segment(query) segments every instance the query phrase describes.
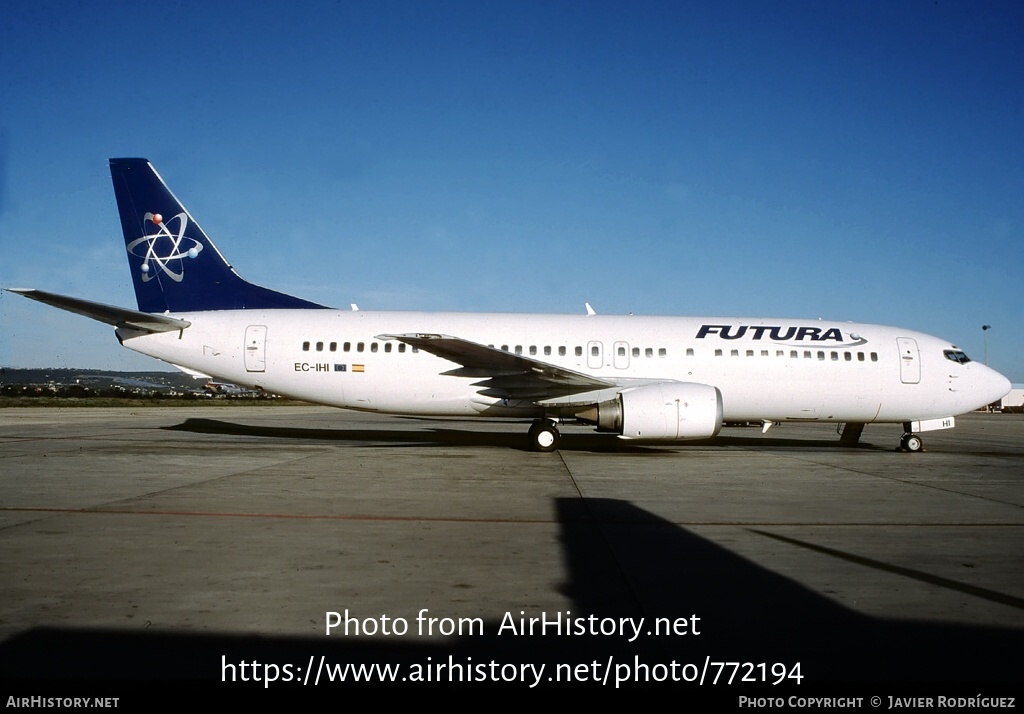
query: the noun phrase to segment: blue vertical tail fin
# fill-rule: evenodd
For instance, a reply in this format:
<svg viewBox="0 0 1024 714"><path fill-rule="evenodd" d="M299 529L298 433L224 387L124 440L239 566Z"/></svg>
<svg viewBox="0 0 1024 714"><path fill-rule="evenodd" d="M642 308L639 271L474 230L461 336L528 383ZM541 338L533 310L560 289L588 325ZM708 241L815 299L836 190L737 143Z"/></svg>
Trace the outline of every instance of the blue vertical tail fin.
<svg viewBox="0 0 1024 714"><path fill-rule="evenodd" d="M168 188L148 160L136 158L110 159L111 175L139 310L147 313L188 312L215 310L295 308L303 309L320 308L324 306L249 283L238 275L194 219Z"/></svg>

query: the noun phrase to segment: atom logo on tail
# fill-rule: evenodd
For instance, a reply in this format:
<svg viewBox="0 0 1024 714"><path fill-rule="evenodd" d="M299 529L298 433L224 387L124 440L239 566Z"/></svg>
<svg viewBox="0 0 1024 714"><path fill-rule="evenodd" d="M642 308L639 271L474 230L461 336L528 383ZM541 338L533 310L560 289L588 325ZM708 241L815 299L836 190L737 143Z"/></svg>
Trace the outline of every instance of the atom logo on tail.
<svg viewBox="0 0 1024 714"><path fill-rule="evenodd" d="M184 275L184 258L195 259L204 247L198 241L185 235L189 217L183 211L165 222L161 215L148 212L144 215L144 220L150 223L156 228L156 232L145 235L128 243L126 247L130 254L143 259L141 267L142 281L147 282L157 277L154 266L176 282L182 282ZM176 236L168 225L177 221Z"/></svg>

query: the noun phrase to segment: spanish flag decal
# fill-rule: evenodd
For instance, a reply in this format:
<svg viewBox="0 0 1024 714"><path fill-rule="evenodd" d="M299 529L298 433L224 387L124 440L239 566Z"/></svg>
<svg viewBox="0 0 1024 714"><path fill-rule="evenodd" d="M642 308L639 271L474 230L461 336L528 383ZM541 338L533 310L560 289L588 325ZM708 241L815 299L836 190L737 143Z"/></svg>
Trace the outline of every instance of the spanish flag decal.
<svg viewBox="0 0 1024 714"><path fill-rule="evenodd" d="M356 372L360 373L364 372L364 365L362 364L353 364L352 367L352 372Z"/></svg>

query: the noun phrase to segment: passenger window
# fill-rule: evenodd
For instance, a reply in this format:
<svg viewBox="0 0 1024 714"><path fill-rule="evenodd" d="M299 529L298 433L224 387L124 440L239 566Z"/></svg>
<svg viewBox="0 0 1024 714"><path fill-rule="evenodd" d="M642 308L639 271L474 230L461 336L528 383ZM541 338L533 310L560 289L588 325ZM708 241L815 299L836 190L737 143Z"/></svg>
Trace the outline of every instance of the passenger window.
<svg viewBox="0 0 1024 714"><path fill-rule="evenodd" d="M659 357L665 357L667 356L667 352L666 348L660 348L658 351Z"/></svg>
<svg viewBox="0 0 1024 714"><path fill-rule="evenodd" d="M337 342L331 342L329 346L329 350L332 352L336 352L337 350Z"/></svg>
<svg viewBox="0 0 1024 714"><path fill-rule="evenodd" d="M544 349L544 355L546 356L550 356L552 352L551 347L549 346L545 346Z"/></svg>
<svg viewBox="0 0 1024 714"><path fill-rule="evenodd" d="M536 346L531 345L529 348L529 353L531 356L536 355L537 351L537 350Z"/></svg>
<svg viewBox="0 0 1024 714"><path fill-rule="evenodd" d="M825 355L824 351L818 351L817 353L817 357L819 361L824 361L825 359Z"/></svg>
<svg viewBox="0 0 1024 714"><path fill-rule="evenodd" d="M830 354L832 362L833 361L837 361L839 360L839 356L837 352L833 351Z"/></svg>
<svg viewBox="0 0 1024 714"><path fill-rule="evenodd" d="M732 349L730 353L731 357L738 357L739 355L739 350L737 349Z"/></svg>
<svg viewBox="0 0 1024 714"><path fill-rule="evenodd" d="M692 348L687 348L686 352L686 356L690 357L694 356L694 349Z"/></svg>
<svg viewBox="0 0 1024 714"><path fill-rule="evenodd" d="M361 352L360 353L364 351L365 346L363 342L358 342L356 348L357 352Z"/></svg>
<svg viewBox="0 0 1024 714"><path fill-rule="evenodd" d="M582 347L580 346L576 346L575 349L575 355L578 357L582 356Z"/></svg>
<svg viewBox="0 0 1024 714"><path fill-rule="evenodd" d="M617 356L621 357L625 357L626 355L626 351L624 347L620 346L617 349Z"/></svg>
<svg viewBox="0 0 1024 714"><path fill-rule="evenodd" d="M636 347L633 347L631 351L632 355L632 357L636 358L640 356L640 348Z"/></svg>
<svg viewBox="0 0 1024 714"><path fill-rule="evenodd" d="M501 347L501 350L507 352L509 351L509 348L507 344L503 344Z"/></svg>
<svg viewBox="0 0 1024 714"><path fill-rule="evenodd" d="M761 356L764 357L768 357L769 355L769 351L767 350L762 350L761 352Z"/></svg>
<svg viewBox="0 0 1024 714"><path fill-rule="evenodd" d="M385 343L384 348L385 353L390 353L392 350L392 343L388 342L389 343Z"/></svg>
<svg viewBox="0 0 1024 714"><path fill-rule="evenodd" d="M515 348L515 354L520 355L522 354L523 350L522 346L520 345L516 345Z"/></svg>
<svg viewBox="0 0 1024 714"><path fill-rule="evenodd" d="M647 358L653 357L653 349L651 348L646 348L645 351L645 357L649 357Z"/></svg>
<svg viewBox="0 0 1024 714"><path fill-rule="evenodd" d="M347 352L351 351L351 343L346 341L343 345L343 352Z"/></svg>
<svg viewBox="0 0 1024 714"><path fill-rule="evenodd" d="M870 356L872 362L876 362L878 361L878 357L877 353L871 351Z"/></svg>
<svg viewBox="0 0 1024 714"><path fill-rule="evenodd" d="M565 356L566 354L566 348L563 346L559 346L558 351L559 356Z"/></svg>
<svg viewBox="0 0 1024 714"><path fill-rule="evenodd" d="M790 358L798 358L798 351L794 350L793 349L790 353Z"/></svg>
<svg viewBox="0 0 1024 714"><path fill-rule="evenodd" d="M852 354L849 352L844 352L844 358L846 362L852 361Z"/></svg>
<svg viewBox="0 0 1024 714"><path fill-rule="evenodd" d="M378 350L378 344L377 342L373 342L370 346L370 351L375 354Z"/></svg>
<svg viewBox="0 0 1024 714"><path fill-rule="evenodd" d="M322 342L317 342L316 345L316 351L321 352L319 351L323 351L324 343Z"/></svg>
<svg viewBox="0 0 1024 714"><path fill-rule="evenodd" d="M754 350L747 350L746 352L746 356L749 357L753 357L754 355Z"/></svg>
<svg viewBox="0 0 1024 714"><path fill-rule="evenodd" d="M719 357L723 356L723 351L720 349L716 349L715 352L715 356L718 357Z"/></svg>
<svg viewBox="0 0 1024 714"><path fill-rule="evenodd" d="M591 351L591 355L595 357L599 356L599 350L598 346L594 345L596 346L592 346Z"/></svg>
<svg viewBox="0 0 1024 714"><path fill-rule="evenodd" d="M406 344L404 343L400 343L398 347L398 352L403 354L406 350Z"/></svg>
<svg viewBox="0 0 1024 714"><path fill-rule="evenodd" d="M302 350L305 351L309 351L310 347L310 342L305 340L302 344Z"/></svg>
<svg viewBox="0 0 1024 714"><path fill-rule="evenodd" d="M805 351L804 352L804 359L808 359L812 358L812 352L808 350L807 350Z"/></svg>
<svg viewBox="0 0 1024 714"><path fill-rule="evenodd" d="M863 352L859 352L858 351L857 356L858 361L862 361L862 363L865 359L865 355Z"/></svg>

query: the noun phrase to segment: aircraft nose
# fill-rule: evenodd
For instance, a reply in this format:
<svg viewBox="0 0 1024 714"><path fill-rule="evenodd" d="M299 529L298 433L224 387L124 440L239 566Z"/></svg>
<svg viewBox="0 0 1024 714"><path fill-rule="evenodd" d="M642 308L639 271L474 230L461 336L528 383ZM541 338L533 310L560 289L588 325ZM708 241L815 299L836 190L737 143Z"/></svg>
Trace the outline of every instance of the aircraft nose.
<svg viewBox="0 0 1024 714"><path fill-rule="evenodd" d="M987 403L990 404L1001 399L1009 393L1012 387L1011 382L1004 376L1000 373L986 366L983 377L985 384L985 392L987 396Z"/></svg>
<svg viewBox="0 0 1024 714"><path fill-rule="evenodd" d="M1007 395L1011 391L1012 387L1011 381L1001 374L993 370L993 384L994 392L998 394L997 399L1001 399Z"/></svg>

